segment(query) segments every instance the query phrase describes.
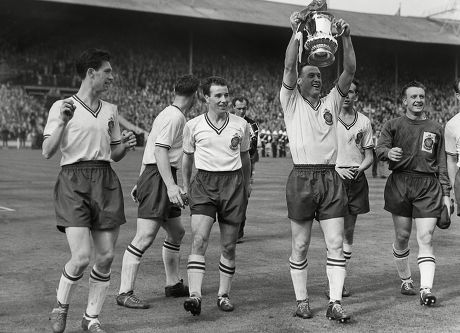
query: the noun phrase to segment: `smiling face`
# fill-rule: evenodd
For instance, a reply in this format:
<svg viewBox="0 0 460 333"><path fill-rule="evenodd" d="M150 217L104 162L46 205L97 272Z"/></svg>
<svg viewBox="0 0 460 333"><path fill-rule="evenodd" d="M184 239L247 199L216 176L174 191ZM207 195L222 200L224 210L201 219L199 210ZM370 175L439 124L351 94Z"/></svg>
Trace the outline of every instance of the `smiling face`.
<svg viewBox="0 0 460 333"><path fill-rule="evenodd" d="M229 103L229 94L227 86L215 85L211 85L209 90L210 94L205 96L206 101L209 107L209 111L211 111L218 115L227 112Z"/></svg>
<svg viewBox="0 0 460 333"><path fill-rule="evenodd" d="M98 92L104 92L108 90L112 84L114 79L112 72L112 67L108 61L103 61L101 65L97 70L92 68L88 69L88 75L91 80L91 83L94 90Z"/></svg>
<svg viewBox="0 0 460 333"><path fill-rule="evenodd" d="M407 87L405 95L403 99L403 103L406 107L407 112L412 115L416 116L420 116L424 109L425 103L425 89L418 87Z"/></svg>
<svg viewBox="0 0 460 333"><path fill-rule="evenodd" d="M297 81L298 86L299 85L301 93L304 97L312 97L316 98L320 95L322 84L322 80L320 71L318 67L308 65L303 67Z"/></svg>

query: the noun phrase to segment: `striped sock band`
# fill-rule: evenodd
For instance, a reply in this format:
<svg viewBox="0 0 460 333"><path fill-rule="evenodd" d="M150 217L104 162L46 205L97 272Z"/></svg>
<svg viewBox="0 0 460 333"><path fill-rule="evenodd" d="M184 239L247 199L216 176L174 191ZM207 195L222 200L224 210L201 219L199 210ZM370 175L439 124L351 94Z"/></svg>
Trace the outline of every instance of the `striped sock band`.
<svg viewBox="0 0 460 333"><path fill-rule="evenodd" d="M425 262L429 262L436 263L435 257L431 256L426 256L422 257L418 257L417 260L418 265L419 265Z"/></svg>
<svg viewBox="0 0 460 333"><path fill-rule="evenodd" d="M235 273L236 267L230 267L222 263L222 261L220 261L219 266L219 270L220 272L229 276L233 276Z"/></svg>
<svg viewBox="0 0 460 333"><path fill-rule="evenodd" d="M341 267L345 268L346 264L346 260L344 259L335 259L328 257L327 260L327 266L333 267L331 266Z"/></svg>
<svg viewBox="0 0 460 333"><path fill-rule="evenodd" d="M289 261L290 269L293 270L302 270L308 267L308 261L306 257L303 261L297 262L293 261L290 257Z"/></svg>
<svg viewBox="0 0 460 333"><path fill-rule="evenodd" d="M65 266L64 267L62 273L63 276L69 280L75 282L79 280L83 277L84 273L82 273L78 276L73 276L69 275L66 271Z"/></svg>
<svg viewBox="0 0 460 333"><path fill-rule="evenodd" d="M409 248L402 250L398 250L393 247L393 254L394 258L399 259L403 259L409 256L410 252L410 248Z"/></svg>
<svg viewBox="0 0 460 333"><path fill-rule="evenodd" d="M137 257L141 258L145 251L143 251L135 247L134 245L130 244L129 244L126 250Z"/></svg>
<svg viewBox="0 0 460 333"><path fill-rule="evenodd" d="M90 274L90 279L93 279L94 281L103 282L108 282L110 281L111 271L110 271L107 273L102 273L98 271L97 270L95 266L94 265Z"/></svg>
<svg viewBox="0 0 460 333"><path fill-rule="evenodd" d="M352 252L349 252L343 251L343 253L345 260L350 260L352 255Z"/></svg>
<svg viewBox="0 0 460 333"><path fill-rule="evenodd" d="M180 244L174 244L169 242L165 240L163 244L163 247L171 251L174 251L179 252L180 250Z"/></svg>

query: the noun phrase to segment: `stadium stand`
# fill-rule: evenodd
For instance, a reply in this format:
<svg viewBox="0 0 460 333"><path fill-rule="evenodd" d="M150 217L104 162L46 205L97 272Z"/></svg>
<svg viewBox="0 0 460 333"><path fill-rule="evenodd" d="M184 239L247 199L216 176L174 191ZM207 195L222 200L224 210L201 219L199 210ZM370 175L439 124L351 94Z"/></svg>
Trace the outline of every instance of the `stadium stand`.
<svg viewBox="0 0 460 333"><path fill-rule="evenodd" d="M29 135L38 137L46 120L47 111L54 100L73 93L80 82L72 65L75 54L84 48L92 46L102 47L111 51L114 57L115 82L106 99L118 104L122 116L136 129L148 131L154 118L171 100L171 90L175 77L191 70L199 77L218 75L228 78L232 95L243 95L251 101L249 116L261 124L261 128L271 132L285 129L278 97L283 67L284 48L290 33L288 26L289 13L300 7L256 1L252 11L248 11L244 1L194 1L195 7L175 0L163 6L157 6L162 1L93 1L91 6L82 6L86 1L71 1L75 4L32 0L15 1L7 0L0 3L0 84L0 128L8 130L10 139L16 139L24 127ZM458 73L459 37L452 33L440 32L440 24L421 18L405 18L338 11L332 11L334 15L344 18L351 23L358 63L357 77L361 83L359 109L371 118L375 131L379 130L384 122L402 112L398 95L399 87L409 80L418 79L428 87L428 117L444 123L459 111L450 85ZM323 76L334 78L339 69L334 65L323 70ZM189 117L202 113L205 108L201 100ZM20 10L27 5L28 11ZM325 92L332 87L324 87Z"/></svg>

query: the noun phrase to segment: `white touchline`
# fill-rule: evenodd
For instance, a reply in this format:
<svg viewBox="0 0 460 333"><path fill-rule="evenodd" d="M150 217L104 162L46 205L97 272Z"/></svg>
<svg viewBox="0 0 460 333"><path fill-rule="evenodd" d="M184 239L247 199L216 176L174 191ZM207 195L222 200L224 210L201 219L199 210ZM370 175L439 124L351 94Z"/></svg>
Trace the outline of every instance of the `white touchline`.
<svg viewBox="0 0 460 333"><path fill-rule="evenodd" d="M1 206L0 207L0 211L5 211L12 212L16 210L9 208Z"/></svg>

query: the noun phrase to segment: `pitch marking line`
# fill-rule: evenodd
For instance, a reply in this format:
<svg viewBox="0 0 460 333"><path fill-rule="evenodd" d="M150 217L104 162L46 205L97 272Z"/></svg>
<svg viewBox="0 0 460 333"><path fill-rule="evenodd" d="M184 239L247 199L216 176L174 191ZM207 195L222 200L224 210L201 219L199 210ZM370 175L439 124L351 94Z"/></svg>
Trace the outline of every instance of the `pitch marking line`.
<svg viewBox="0 0 460 333"><path fill-rule="evenodd" d="M6 207L0 206L0 211L13 212L16 210L14 209L13 209Z"/></svg>

